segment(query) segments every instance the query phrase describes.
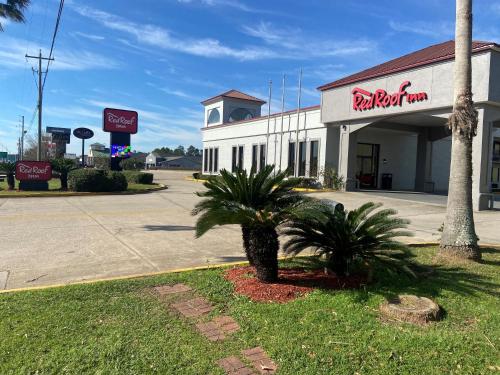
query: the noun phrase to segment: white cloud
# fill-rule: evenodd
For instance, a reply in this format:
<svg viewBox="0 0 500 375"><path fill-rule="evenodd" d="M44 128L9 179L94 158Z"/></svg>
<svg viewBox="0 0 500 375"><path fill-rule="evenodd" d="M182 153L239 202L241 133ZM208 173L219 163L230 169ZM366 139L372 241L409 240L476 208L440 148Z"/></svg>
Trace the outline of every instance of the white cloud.
<svg viewBox="0 0 500 375"><path fill-rule="evenodd" d="M181 38L173 35L171 31L155 25L147 24L141 24L130 21L123 18L91 7L84 6L74 8L76 12L83 16L98 22L109 29L119 31L134 37L139 44L170 50L181 52L193 55L213 58L230 57L242 60L253 60L269 58L277 58L281 56L270 49L249 46L237 49L223 45L219 40L210 38L201 39L191 38Z"/></svg>
<svg viewBox="0 0 500 375"><path fill-rule="evenodd" d="M250 13L273 14L279 14L273 11L251 7L244 3L240 1L232 0L178 0L179 3L186 4L200 4L205 6L216 7L223 7L235 9L245 12Z"/></svg>
<svg viewBox="0 0 500 375"><path fill-rule="evenodd" d="M111 69L119 67L119 63L113 60L98 54L85 50L72 50L61 48L57 48L54 53L55 60L51 64L51 69L56 70L62 70L79 71L95 69ZM0 66L7 68L24 68L26 64L26 57L25 59L26 49L24 46L28 45L28 41L20 39L6 37L2 37L3 39L0 48ZM42 55L47 56L49 52L48 48L42 48ZM36 54L35 51L28 51L30 55Z"/></svg>
<svg viewBox="0 0 500 375"><path fill-rule="evenodd" d="M300 29L285 28L281 29L268 22L262 22L251 26L243 26L242 30L245 34L259 39L272 46L281 48L285 50L285 56L289 58L302 59L308 59L316 57L351 56L373 52L377 47L375 42L364 39L355 39L341 40L329 38L323 38L316 36L314 38L306 36Z"/></svg>
<svg viewBox="0 0 500 375"><path fill-rule="evenodd" d="M92 34L85 33L83 32L78 31L73 33L72 34L72 35L77 37L81 37L94 41L100 41L105 40L105 37L103 36Z"/></svg>
<svg viewBox="0 0 500 375"><path fill-rule="evenodd" d="M398 32L411 33L424 36L435 38L437 39L442 38L448 38L454 36L454 24L450 22L437 22L435 23L423 21L417 21L409 23L399 22L390 20L389 25L391 29Z"/></svg>

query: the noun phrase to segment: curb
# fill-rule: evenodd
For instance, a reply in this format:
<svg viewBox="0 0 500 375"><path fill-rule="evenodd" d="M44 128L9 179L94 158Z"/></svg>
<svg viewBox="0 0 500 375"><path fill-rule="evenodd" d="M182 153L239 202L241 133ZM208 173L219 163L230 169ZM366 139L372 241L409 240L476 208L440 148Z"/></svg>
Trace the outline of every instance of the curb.
<svg viewBox="0 0 500 375"><path fill-rule="evenodd" d="M145 194L149 193L168 189L168 186L163 184L158 184L159 186L150 189L144 190L131 191L117 192L71 192L47 193L33 194L20 193L12 196L8 195L0 195L0 199L35 198L65 197L84 196L102 196L111 195L115 196L126 195L132 195Z"/></svg>

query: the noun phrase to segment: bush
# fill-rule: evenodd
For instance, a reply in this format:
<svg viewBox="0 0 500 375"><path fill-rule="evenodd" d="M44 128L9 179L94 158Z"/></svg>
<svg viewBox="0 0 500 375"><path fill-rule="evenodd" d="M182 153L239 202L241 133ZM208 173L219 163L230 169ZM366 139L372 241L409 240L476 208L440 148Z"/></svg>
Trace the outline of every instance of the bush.
<svg viewBox="0 0 500 375"><path fill-rule="evenodd" d="M70 172L68 176L69 187L71 191L82 192L99 192L122 191L127 190L128 186L127 180L121 172L108 172L103 170L91 169L79 169Z"/></svg>
<svg viewBox="0 0 500 375"><path fill-rule="evenodd" d="M145 168L145 163L142 161L136 158L126 158L128 159L124 159L120 162L120 166L124 169L122 170L140 170Z"/></svg>
<svg viewBox="0 0 500 375"><path fill-rule="evenodd" d="M327 188L337 190L341 190L344 186L344 180L343 176L338 175L336 169L328 166L325 169L320 171L320 175L323 176L324 180L324 186Z"/></svg>
<svg viewBox="0 0 500 375"><path fill-rule="evenodd" d="M200 179L198 178L202 175L201 174L200 172L196 172L192 174L192 177L195 179Z"/></svg>
<svg viewBox="0 0 500 375"><path fill-rule="evenodd" d="M114 171L110 172L109 172L107 176L108 180L108 190L106 191L126 191L128 187L128 182L125 175L121 172Z"/></svg>
<svg viewBox="0 0 500 375"><path fill-rule="evenodd" d="M154 175L151 173L132 171L124 171L123 174L128 182L130 183L145 184L152 184L153 182Z"/></svg>
<svg viewBox="0 0 500 375"><path fill-rule="evenodd" d="M298 179L299 181L297 187L301 188L314 189L321 189L322 187L321 183L314 178L305 178L303 177Z"/></svg>

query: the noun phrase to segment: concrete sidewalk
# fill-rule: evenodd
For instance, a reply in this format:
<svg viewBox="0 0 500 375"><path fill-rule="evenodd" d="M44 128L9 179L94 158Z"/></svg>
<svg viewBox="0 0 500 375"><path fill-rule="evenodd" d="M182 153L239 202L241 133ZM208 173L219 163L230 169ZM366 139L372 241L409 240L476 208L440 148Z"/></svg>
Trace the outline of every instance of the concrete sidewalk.
<svg viewBox="0 0 500 375"><path fill-rule="evenodd" d="M162 172L156 172L156 181L169 185L169 189L149 194L120 196L47 198L0 199L0 288L9 289L65 283L161 271L235 261L245 260L242 248L240 228L234 225L215 229L199 239L194 238L195 218L190 213L198 198L193 193L203 188L201 183L186 180L187 172ZM402 216L412 220L411 228L417 235L412 241L436 241L439 237L438 229L444 220L445 206L374 196L363 193L320 193L318 197L338 200L350 209L370 200L379 201L398 210ZM477 232L483 243L500 243L500 211L476 213Z"/></svg>

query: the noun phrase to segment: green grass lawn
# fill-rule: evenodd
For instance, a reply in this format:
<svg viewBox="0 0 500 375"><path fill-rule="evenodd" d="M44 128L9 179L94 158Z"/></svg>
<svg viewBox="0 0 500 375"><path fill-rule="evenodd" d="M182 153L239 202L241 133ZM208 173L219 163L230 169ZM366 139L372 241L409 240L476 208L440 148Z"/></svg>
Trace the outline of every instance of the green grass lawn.
<svg viewBox="0 0 500 375"><path fill-rule="evenodd" d="M146 373L169 374L224 374L215 361L251 347L262 346L279 367L279 374L488 374L499 373L493 366L500 366L499 352L500 306L498 295L500 251L491 249L484 249L484 261L480 264L445 267L433 265L434 248L414 248L418 260L422 263L436 266L434 275L415 281L404 276L390 277L384 270L376 269L376 283L362 290L338 291L317 291L287 304L261 304L233 294L231 285L223 279L221 268L134 279L0 295L0 374L139 374ZM243 328L230 339L220 343L211 343L196 332L193 324L168 311L165 303L149 292L149 287L166 283L183 282L193 287L217 307L212 314L231 314ZM398 293L413 293L434 298L445 310L444 320L426 327L383 323L378 318L378 305L387 297ZM311 264L308 259L299 259L281 265Z"/></svg>
<svg viewBox="0 0 500 375"><path fill-rule="evenodd" d="M0 182L0 197L5 196L27 195L34 196L42 194L52 194L57 195L66 194L70 194L74 193L70 191L66 192L59 191L61 187L59 178L56 178L49 181L49 191L47 192L26 191L20 192L7 190L8 186L6 181ZM159 184L141 184L129 183L127 191L122 193L130 193L141 192L159 187ZM18 187L18 181L16 181L16 190ZM120 192L116 192L113 194L120 194Z"/></svg>

